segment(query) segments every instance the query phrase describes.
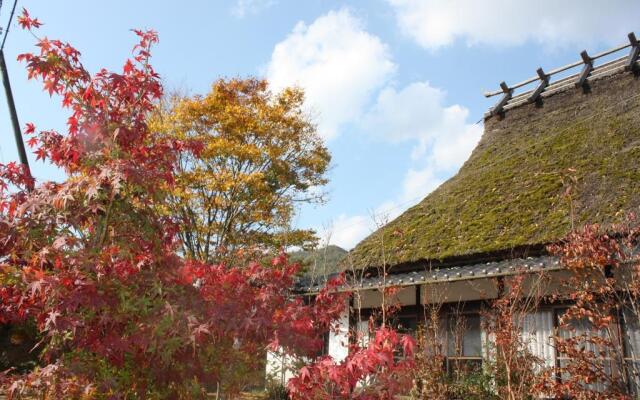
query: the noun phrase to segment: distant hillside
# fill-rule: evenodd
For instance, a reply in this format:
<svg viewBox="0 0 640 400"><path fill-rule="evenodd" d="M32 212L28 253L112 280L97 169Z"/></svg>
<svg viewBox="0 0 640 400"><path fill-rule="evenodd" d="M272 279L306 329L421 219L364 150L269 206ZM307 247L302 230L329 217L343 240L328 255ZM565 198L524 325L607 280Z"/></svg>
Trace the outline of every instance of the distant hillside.
<svg viewBox="0 0 640 400"><path fill-rule="evenodd" d="M315 277L322 277L339 271L339 264L348 252L340 247L334 245L330 245L326 247L314 250L303 250L290 253L290 261L300 263L304 269L304 275Z"/></svg>

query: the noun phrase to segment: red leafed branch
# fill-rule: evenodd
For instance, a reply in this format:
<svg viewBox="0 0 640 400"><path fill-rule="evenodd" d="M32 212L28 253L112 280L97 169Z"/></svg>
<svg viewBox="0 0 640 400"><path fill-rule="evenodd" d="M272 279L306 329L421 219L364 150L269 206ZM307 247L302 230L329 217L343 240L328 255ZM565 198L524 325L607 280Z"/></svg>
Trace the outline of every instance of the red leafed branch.
<svg viewBox="0 0 640 400"><path fill-rule="evenodd" d="M28 77L42 82L44 91L61 99L61 106L70 111L66 132L39 130L31 123L24 128L36 156L61 168L69 175L63 182L33 182L17 164L0 165L0 323L33 320L42 339L37 349L42 352L41 366L27 375L5 375L3 381L11 396L33 395L45 398L204 398L207 388L220 386L229 394L243 387L242 374L262 367L267 346L278 346L292 353L305 355L314 352L344 306L344 296L334 291L341 281L333 281L311 302L304 303L294 290L294 279L298 269L279 256L272 265L259 263L240 267L209 265L183 259L177 250L177 226L157 211L174 179L175 163L179 152L193 152L196 158L203 145L193 142L153 140L146 119L164 92L158 75L151 65L151 48L159 39L154 31L134 31L138 41L120 73L102 69L92 74L82 66L79 52L66 42L44 38L38 40L36 53L25 53L18 57L26 66ZM36 29L42 24L24 11L19 23L26 29Z"/></svg>
<svg viewBox="0 0 640 400"><path fill-rule="evenodd" d="M605 228L598 225L588 225L569 234L563 242L550 247L551 252L560 257L562 263L569 272L571 277L565 283L565 294L559 298L572 301L559 320L559 327L565 334L555 334L554 340L556 351L565 359L559 367L544 371L537 385L539 392L561 398L568 395L577 399L632 399L629 389L633 383L629 381L638 375L637 365L628 361L623 338L627 334L625 330L640 318L640 264L638 260L638 241L640 230L635 215L629 215L625 223Z"/></svg>
<svg viewBox="0 0 640 400"><path fill-rule="evenodd" d="M297 376L289 381L288 388L292 399L394 399L399 394L406 393L411 386L410 371L413 365L413 356L414 340L410 336L400 335L391 329L383 327L377 330L367 347L363 348L355 346L351 349L348 357L343 362L337 362L329 357L322 358L314 364L302 368Z"/></svg>

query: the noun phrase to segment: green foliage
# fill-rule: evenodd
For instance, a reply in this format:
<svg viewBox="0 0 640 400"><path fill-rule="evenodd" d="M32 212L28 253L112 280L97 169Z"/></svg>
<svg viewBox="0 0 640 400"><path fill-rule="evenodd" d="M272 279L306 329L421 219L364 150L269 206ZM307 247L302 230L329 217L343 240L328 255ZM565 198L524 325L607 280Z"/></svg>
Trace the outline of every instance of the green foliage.
<svg viewBox="0 0 640 400"><path fill-rule="evenodd" d="M490 375L482 371L477 371L461 375L455 379L449 378L448 388L450 392L446 395L448 400L498 400L499 398L493 389L493 377Z"/></svg>

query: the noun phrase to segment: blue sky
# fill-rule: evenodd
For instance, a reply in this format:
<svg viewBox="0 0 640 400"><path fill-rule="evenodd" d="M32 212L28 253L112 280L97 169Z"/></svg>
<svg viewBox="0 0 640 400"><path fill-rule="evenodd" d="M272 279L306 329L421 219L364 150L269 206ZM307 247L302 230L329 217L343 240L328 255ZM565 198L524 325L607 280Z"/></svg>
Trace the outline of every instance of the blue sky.
<svg viewBox="0 0 640 400"><path fill-rule="evenodd" d="M327 204L301 208L295 226L318 229L322 239L349 249L375 227L374 221L392 218L415 203L456 172L469 155L482 133L481 117L494 100L484 99L482 91L495 89L502 79L511 84L534 75L538 66L549 69L577 60L580 50L587 49L593 53L624 42L629 31L640 33L640 0L536 0L344 0L123 1L20 0L19 5L45 22L40 34L72 42L83 54L85 65L93 71L102 66L119 70L135 40L130 28L152 28L160 32L160 43L154 50L154 64L168 88L204 94L216 78L254 75L269 78L276 89L297 83L308 91L307 107L333 155ZM5 50L21 125L32 121L40 128L64 129L65 113L33 82L27 82L23 67L14 61L17 54L31 50L35 39L13 24ZM0 163L17 159L4 96L0 96ZM61 179L60 171L32 160L33 174L40 179ZM8 19L10 2L5 1L0 15L3 27Z"/></svg>

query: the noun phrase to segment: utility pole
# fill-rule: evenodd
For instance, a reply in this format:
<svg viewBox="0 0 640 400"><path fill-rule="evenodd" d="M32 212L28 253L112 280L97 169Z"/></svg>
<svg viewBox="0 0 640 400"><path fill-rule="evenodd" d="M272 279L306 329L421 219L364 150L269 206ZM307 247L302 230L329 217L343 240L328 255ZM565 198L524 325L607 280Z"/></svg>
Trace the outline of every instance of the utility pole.
<svg viewBox="0 0 640 400"><path fill-rule="evenodd" d="M0 48L0 67L4 89L10 113L11 122L13 127L14 135L19 156L20 161L26 168L29 174L31 174L22 136L14 101L4 55L4 51Z"/></svg>
<svg viewBox="0 0 640 400"><path fill-rule="evenodd" d="M0 71L2 75L2 79L8 106L16 144L20 161L29 177L34 177L31 173L25 149L18 118L9 78L8 72L4 55L4 48L11 24L14 15L18 0L14 0L14 1L6 28L3 33L2 40L0 44ZM28 190L32 189L31 185L28 185ZM0 8L2 5L2 0L0 0Z"/></svg>

